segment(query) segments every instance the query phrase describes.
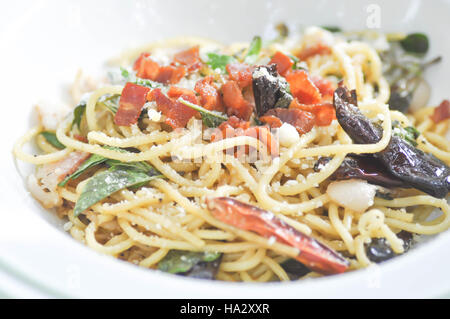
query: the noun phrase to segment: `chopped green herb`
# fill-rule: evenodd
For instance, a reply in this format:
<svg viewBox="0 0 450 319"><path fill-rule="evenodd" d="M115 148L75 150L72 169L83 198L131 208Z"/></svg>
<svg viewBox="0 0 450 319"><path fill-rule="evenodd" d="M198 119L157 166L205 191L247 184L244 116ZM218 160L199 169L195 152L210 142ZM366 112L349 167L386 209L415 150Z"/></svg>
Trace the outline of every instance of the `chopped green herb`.
<svg viewBox="0 0 450 319"><path fill-rule="evenodd" d="M120 67L122 77L124 77L126 79L130 77L130 72L126 69L122 67Z"/></svg>
<svg viewBox="0 0 450 319"><path fill-rule="evenodd" d="M429 46L429 42L428 38L425 34L421 33L412 33L407 36L402 41L401 39L400 43L402 47L406 52L420 54L425 54L428 50Z"/></svg>
<svg viewBox="0 0 450 319"><path fill-rule="evenodd" d="M212 262L218 259L221 255L220 253L210 252L194 252L179 250L172 250L158 263L158 269L165 272L172 273L185 273L192 269L195 265L201 262Z"/></svg>
<svg viewBox="0 0 450 319"><path fill-rule="evenodd" d="M402 127L398 121L395 121L391 124L393 124L393 135L401 137L403 139L412 146L417 146L417 144L416 140L420 134L420 132L415 128L411 126L407 127Z"/></svg>
<svg viewBox="0 0 450 319"><path fill-rule="evenodd" d="M220 125L222 123L228 120L228 118L225 114L214 111L211 111L204 108L198 105L192 103L181 98L177 100L183 104L191 108L200 112L202 119L203 122L206 126L211 127L216 127Z"/></svg>
<svg viewBox="0 0 450 319"><path fill-rule="evenodd" d="M46 140L49 143L53 146L58 149L64 149L65 147L57 138L55 133L54 132L44 131L40 133Z"/></svg>
<svg viewBox="0 0 450 319"><path fill-rule="evenodd" d="M210 52L212 53L207 53L208 59L207 64L214 70L219 69L224 73L226 73L226 66L227 64L237 62L237 60L233 57L228 55L224 55Z"/></svg>
<svg viewBox="0 0 450 319"><path fill-rule="evenodd" d="M262 41L261 37L257 36L255 36L250 44L249 48L246 55L244 59L244 62L250 64L254 64L256 61L260 53L262 45Z"/></svg>

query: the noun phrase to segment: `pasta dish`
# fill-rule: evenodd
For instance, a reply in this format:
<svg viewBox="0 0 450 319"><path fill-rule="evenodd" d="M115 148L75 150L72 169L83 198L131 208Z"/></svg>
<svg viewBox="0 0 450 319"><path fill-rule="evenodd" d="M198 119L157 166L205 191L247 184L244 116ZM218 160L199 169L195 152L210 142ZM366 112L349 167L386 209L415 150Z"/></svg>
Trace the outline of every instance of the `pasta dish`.
<svg viewBox="0 0 450 319"><path fill-rule="evenodd" d="M18 140L13 151L16 158L35 165L36 169L27 179L28 190L41 204L67 220L64 227L74 238L97 251L144 267L195 278L253 282L287 281L342 273L385 261L405 253L425 235L434 235L447 230L450 222L447 194L450 189L450 103L447 99L438 105L427 106L430 89L423 76L426 69L439 63L440 58L427 58L428 38L419 32L411 34L344 31L334 27L309 27L297 33L280 23L277 38L265 40L256 35L251 42L226 45L211 40L185 37L161 41L127 52L113 60L107 78L93 79L79 73L71 89L75 107L67 115L54 112L42 104L34 107L40 123ZM38 154L30 154L22 149L29 143L35 143Z"/></svg>

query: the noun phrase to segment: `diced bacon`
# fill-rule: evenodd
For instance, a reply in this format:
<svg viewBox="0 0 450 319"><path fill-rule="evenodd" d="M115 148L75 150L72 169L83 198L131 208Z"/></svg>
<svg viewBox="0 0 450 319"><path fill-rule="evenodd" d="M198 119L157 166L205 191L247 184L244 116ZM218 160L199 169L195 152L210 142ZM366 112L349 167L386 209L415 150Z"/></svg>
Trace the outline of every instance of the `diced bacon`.
<svg viewBox="0 0 450 319"><path fill-rule="evenodd" d="M235 116L231 116L227 121L221 124L218 128L211 136L211 141L217 141L226 138L230 138L238 136L250 136L255 138L261 141L266 147L269 153L273 156L278 156L279 152L278 145L276 139L272 135L270 131L267 127L261 126L250 127L250 123L248 121L244 121L240 119ZM248 153L249 151L248 147L238 147L236 151L236 155L244 152Z"/></svg>
<svg viewBox="0 0 450 319"><path fill-rule="evenodd" d="M189 120L194 116L198 114L197 111L177 101L175 101L163 94L160 88L155 88L151 94L152 98L156 103L159 111L166 116L166 124L170 125L173 129L185 127ZM190 101L192 96L182 94L180 97L185 100Z"/></svg>
<svg viewBox="0 0 450 319"><path fill-rule="evenodd" d="M314 84L319 90L321 94L323 99L331 99L336 88L334 84L329 80L316 76L311 79Z"/></svg>
<svg viewBox="0 0 450 319"><path fill-rule="evenodd" d="M329 46L325 44L320 42L312 46L307 47L301 51L298 55L299 60L305 60L313 56L318 55L324 55L331 54L331 49Z"/></svg>
<svg viewBox="0 0 450 319"><path fill-rule="evenodd" d="M201 63L199 53L199 46L195 46L191 48L180 52L179 52L174 56L173 61L185 66L186 66L188 71L190 72L196 70L200 68L202 64Z"/></svg>
<svg viewBox="0 0 450 319"><path fill-rule="evenodd" d="M207 76L196 83L194 90L200 95L200 99L201 105L205 108L209 110L215 110L220 112L224 112L224 108L221 96L215 84L212 76Z"/></svg>
<svg viewBox="0 0 450 319"><path fill-rule="evenodd" d="M234 115L243 120L248 121L253 111L253 105L249 102L245 100L242 94L241 90L238 85L235 81L228 81L222 86L223 100L224 103L227 108L227 113L229 116Z"/></svg>
<svg viewBox="0 0 450 319"><path fill-rule="evenodd" d="M170 98L177 99L182 96L184 96L184 99L190 102L195 104L199 104L195 92L189 89L172 86L168 90L167 94Z"/></svg>
<svg viewBox="0 0 450 319"><path fill-rule="evenodd" d="M287 72L287 71L291 70L293 65L294 65L294 61L288 56L280 51L277 51L272 58L269 63L270 64L276 64L278 73L284 77Z"/></svg>
<svg viewBox="0 0 450 319"><path fill-rule="evenodd" d="M137 123L138 119L143 107L146 102L146 98L147 94L150 90L149 88L141 86L128 82L125 86L122 92L119 102L119 107L117 112L114 117L114 124L122 126L129 126L133 124Z"/></svg>
<svg viewBox="0 0 450 319"><path fill-rule="evenodd" d="M308 75L304 70L295 70L286 74L286 79L290 85L290 89L294 97L296 97L300 103L307 104L316 104L321 102L322 97L318 89L311 80Z"/></svg>
<svg viewBox="0 0 450 319"><path fill-rule="evenodd" d="M309 112L296 109L275 108L268 111L261 119L263 121L267 120L272 120L272 118L266 118L272 116L278 118L282 123L286 123L290 124L295 127L300 134L304 134L310 131L313 127L315 123L315 115ZM274 121L276 126L280 123Z"/></svg>
<svg viewBox="0 0 450 319"><path fill-rule="evenodd" d="M335 110L332 104L328 102L315 104L304 104L300 103L295 99L290 103L289 109L296 109L312 113L315 115L315 124L319 126L326 126L330 125L333 120L336 119L336 115Z"/></svg>
<svg viewBox="0 0 450 319"><path fill-rule="evenodd" d="M232 63L226 65L226 69L229 75L230 79L238 83L239 87L243 88L249 86L252 82L252 74L254 67L244 63Z"/></svg>
<svg viewBox="0 0 450 319"><path fill-rule="evenodd" d="M134 62L133 69L137 72L137 76L141 78L153 80L157 80L156 79L160 71L160 67L159 64L150 58L150 53L142 53L138 59Z"/></svg>
<svg viewBox="0 0 450 319"><path fill-rule="evenodd" d="M159 72L155 79L155 81L165 84L175 84L177 83L186 75L187 71L186 67L182 66L174 67L176 66L162 66L164 67L160 67Z"/></svg>
<svg viewBox="0 0 450 319"><path fill-rule="evenodd" d="M165 84L175 84L179 82L186 74L187 70L186 66L175 66L171 65L167 66L161 66L156 62L150 58L150 53L142 53L139 58L135 62L133 68L137 72L137 76L141 78L148 79L159 82ZM186 59L183 61L187 61L187 57Z"/></svg>
<svg viewBox="0 0 450 319"><path fill-rule="evenodd" d="M439 106L435 108L433 114L431 115L431 119L436 123L438 123L447 119L450 118L450 101L448 100L443 100Z"/></svg>

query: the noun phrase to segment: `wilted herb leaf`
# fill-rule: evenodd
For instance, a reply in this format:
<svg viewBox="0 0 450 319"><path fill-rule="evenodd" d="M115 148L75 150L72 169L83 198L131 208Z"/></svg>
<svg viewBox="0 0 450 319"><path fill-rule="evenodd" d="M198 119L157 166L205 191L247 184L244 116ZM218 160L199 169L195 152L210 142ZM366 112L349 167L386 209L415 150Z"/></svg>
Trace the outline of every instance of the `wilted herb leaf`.
<svg viewBox="0 0 450 319"><path fill-rule="evenodd" d="M394 121L393 124L393 134L394 136L398 136L405 140L406 142L412 146L417 146L416 138L420 135L420 133L417 129L411 126L403 128L398 121Z"/></svg>
<svg viewBox="0 0 450 319"><path fill-rule="evenodd" d="M86 102L81 102L80 104L76 106L73 112L74 116L71 126L72 128L75 124L78 128L78 129L80 128L80 124L82 119L82 117L85 112L86 106Z"/></svg>
<svg viewBox="0 0 450 319"><path fill-rule="evenodd" d="M183 104L193 109L198 111L201 115L203 123L207 126L213 128L218 126L222 123L228 120L227 116L221 113L213 111L208 110L200 106L187 101L180 98L178 101Z"/></svg>
<svg viewBox="0 0 450 319"><path fill-rule="evenodd" d="M160 174L156 175L150 175L143 171L130 168L113 166L108 170L100 173L92 177L87 183L83 189L81 194L75 205L74 212L74 216L78 216L82 212L103 199L122 189L139 185L143 185L156 178L162 177Z"/></svg>
<svg viewBox="0 0 450 319"><path fill-rule="evenodd" d="M47 131L44 131L40 133L46 140L49 143L53 146L58 149L64 149L65 147L57 138L55 133Z"/></svg>
<svg viewBox="0 0 450 319"><path fill-rule="evenodd" d="M68 176L62 181L57 185L61 187L62 187L66 185L68 181L72 180L77 178L90 168L105 162L108 159L100 155L95 154L91 154L91 156L82 163L77 170L77 171L72 174Z"/></svg>
<svg viewBox="0 0 450 319"><path fill-rule="evenodd" d="M343 30L339 27L335 26L321 26L321 28L333 33L341 32Z"/></svg>
<svg viewBox="0 0 450 319"><path fill-rule="evenodd" d="M172 273L185 273L192 269L195 265L201 262L212 262L219 258L221 255L220 253L210 252L194 252L179 250L172 250L158 263L158 269L165 272Z"/></svg>
<svg viewBox="0 0 450 319"><path fill-rule="evenodd" d="M400 41L400 43L404 50L407 52L419 54L425 54L428 50L429 46L429 42L428 38L425 34L421 33L412 33L407 36L407 37Z"/></svg>

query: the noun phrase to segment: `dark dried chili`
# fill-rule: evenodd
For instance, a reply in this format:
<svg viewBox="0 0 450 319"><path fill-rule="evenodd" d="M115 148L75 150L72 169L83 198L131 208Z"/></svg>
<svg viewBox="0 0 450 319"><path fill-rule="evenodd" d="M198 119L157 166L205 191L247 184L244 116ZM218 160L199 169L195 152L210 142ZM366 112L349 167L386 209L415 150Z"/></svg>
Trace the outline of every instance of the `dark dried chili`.
<svg viewBox="0 0 450 319"><path fill-rule="evenodd" d="M388 145L383 151L373 154L391 174L408 184L433 196L439 198L444 198L450 189L450 168L443 162L432 155L425 153L409 144L399 136L392 136ZM336 114L338 121L342 127L355 143L360 144L373 144L379 142L382 137L382 131L381 127L371 121L361 113L355 102L355 93L351 93L344 87L342 86L335 90L333 103L336 110Z"/></svg>

